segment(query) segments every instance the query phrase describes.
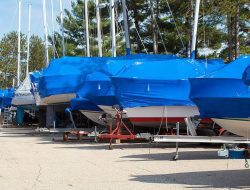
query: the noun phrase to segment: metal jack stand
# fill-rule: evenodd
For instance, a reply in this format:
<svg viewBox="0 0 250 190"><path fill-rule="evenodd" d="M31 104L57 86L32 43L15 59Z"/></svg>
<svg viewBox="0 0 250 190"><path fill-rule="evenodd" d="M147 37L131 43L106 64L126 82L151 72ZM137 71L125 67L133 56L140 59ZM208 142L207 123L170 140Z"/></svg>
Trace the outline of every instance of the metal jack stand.
<svg viewBox="0 0 250 190"><path fill-rule="evenodd" d="M54 119L53 123L53 127L54 131L53 132L53 136L52 141L55 141L55 134L56 124Z"/></svg>
<svg viewBox="0 0 250 190"><path fill-rule="evenodd" d="M173 161L177 161L179 158L179 150L178 152L179 148L179 142L176 142L176 154L172 159ZM179 135L179 122L177 122L176 124L177 134L177 138Z"/></svg>
<svg viewBox="0 0 250 190"><path fill-rule="evenodd" d="M95 126L94 130L95 136L94 140L97 144L98 141L97 134L97 126Z"/></svg>

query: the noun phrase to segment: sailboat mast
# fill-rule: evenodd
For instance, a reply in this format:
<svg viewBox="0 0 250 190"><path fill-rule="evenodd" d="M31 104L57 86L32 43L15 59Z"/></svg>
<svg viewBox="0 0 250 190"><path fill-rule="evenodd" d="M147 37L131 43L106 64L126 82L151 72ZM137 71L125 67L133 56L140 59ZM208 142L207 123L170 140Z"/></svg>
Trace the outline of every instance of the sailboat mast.
<svg viewBox="0 0 250 190"><path fill-rule="evenodd" d="M52 43L53 49L53 57L54 59L56 55L55 44L55 32L54 17L54 5L53 1L55 0L52 0L50 1L51 5L51 15L52 29L52 41L53 45Z"/></svg>
<svg viewBox="0 0 250 190"><path fill-rule="evenodd" d="M98 47L99 57L102 57L102 38L101 33L100 18L100 11L99 0L96 0L96 11L97 27L97 31L98 43Z"/></svg>
<svg viewBox="0 0 250 190"><path fill-rule="evenodd" d="M31 17L31 4L29 4L28 7L28 29L27 44L27 53L26 68L26 77L28 77L29 73L29 66L30 50L30 33Z"/></svg>
<svg viewBox="0 0 250 190"><path fill-rule="evenodd" d="M111 29L112 45L112 56L115 57L116 57L116 38L115 23L115 19L114 4L114 0L110 0L110 5L111 21Z"/></svg>
<svg viewBox="0 0 250 190"><path fill-rule="evenodd" d="M21 0L19 0L18 7L19 5L19 9L18 24L18 56L17 71L17 86L21 85L20 84L20 79L21 65L20 61L21 57L20 58L21 54L21 6L22 4Z"/></svg>
<svg viewBox="0 0 250 190"><path fill-rule="evenodd" d="M46 2L47 1L43 0L43 21L45 37L45 46L46 62L46 66L48 66L49 62L48 46L48 35L47 26L47 22L46 7Z"/></svg>
<svg viewBox="0 0 250 190"><path fill-rule="evenodd" d="M193 30L192 40L191 49L191 58L194 59L195 59L196 49L197 32L198 24L199 13L200 5L200 0L196 0L195 9L194 21Z"/></svg>
<svg viewBox="0 0 250 190"><path fill-rule="evenodd" d="M60 24L61 28L61 30L62 40L61 38L62 42L62 56L65 56L65 51L64 36L64 26L63 13L62 2L63 1L59 0L60 12L60 16L61 26Z"/></svg>
<svg viewBox="0 0 250 190"><path fill-rule="evenodd" d="M87 57L90 57L90 48L89 33L89 24L88 19L89 21L88 6L88 0L85 0L85 6L84 4L85 12L84 10L85 14L85 25L86 35L85 33L86 37L85 35L86 39L86 49Z"/></svg>
<svg viewBox="0 0 250 190"><path fill-rule="evenodd" d="M124 25L125 35L126 49L126 53L128 56L131 52L130 40L129 35L128 22L127 15L127 11L126 0L122 0L122 4L123 16Z"/></svg>

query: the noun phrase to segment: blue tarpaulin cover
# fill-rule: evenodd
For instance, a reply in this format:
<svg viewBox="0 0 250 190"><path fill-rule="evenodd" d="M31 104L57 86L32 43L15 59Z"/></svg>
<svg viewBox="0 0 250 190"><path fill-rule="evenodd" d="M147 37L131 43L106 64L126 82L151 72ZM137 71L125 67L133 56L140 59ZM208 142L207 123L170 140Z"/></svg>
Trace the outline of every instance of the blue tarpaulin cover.
<svg viewBox="0 0 250 190"><path fill-rule="evenodd" d="M132 64L139 61L153 61L171 59L177 57L174 55L152 55L142 54L138 54L136 55L132 55L120 57L112 58L107 58L104 64L97 71L87 75L86 79L82 86L78 89L77 96L79 97L83 97L87 98L93 102L97 105L113 105L118 104L118 102L115 97L114 87L111 81L110 77L113 76L117 75L121 72L125 71Z"/></svg>
<svg viewBox="0 0 250 190"><path fill-rule="evenodd" d="M116 97L119 101L120 105L125 108L132 107L159 106L194 106L194 104L189 98L189 92L190 88L188 78L193 77L198 77L204 75L213 71L223 66L223 60L212 60L207 62L203 60L194 60L186 58L173 58L171 59L160 60L152 61L138 61L129 66L127 69L120 73L116 76L111 77L112 81L115 86Z"/></svg>
<svg viewBox="0 0 250 190"><path fill-rule="evenodd" d="M37 92L38 91L38 87L40 80L41 79L43 70L39 70L41 71L35 71L30 73L30 79L32 86L31 84L32 89L31 87L31 93Z"/></svg>
<svg viewBox="0 0 250 190"><path fill-rule="evenodd" d="M81 85L85 78L88 73L91 73L97 69L103 62L104 58L90 57L92 58L86 57L62 57L64 58L56 59L52 60L48 67L43 71L40 79L38 89L39 87L39 93L41 97L47 97L53 95L75 93L77 88Z"/></svg>
<svg viewBox="0 0 250 190"><path fill-rule="evenodd" d="M242 80L242 75L244 71L250 64L250 55L240 57L231 63L216 71L210 74L200 78L191 78L190 80L191 88L190 97L194 103L198 106L201 116L201 117L218 118L245 118L250 117L250 89Z"/></svg>
<svg viewBox="0 0 250 190"><path fill-rule="evenodd" d="M246 85L250 86L250 66L248 66L244 72L243 75L243 79Z"/></svg>
<svg viewBox="0 0 250 190"><path fill-rule="evenodd" d="M6 107L10 107L11 105L12 98L14 97L14 88L9 88L4 90L0 89L0 107L1 109Z"/></svg>
<svg viewBox="0 0 250 190"><path fill-rule="evenodd" d="M30 73L30 79L32 83L38 83L42 75L43 70L38 70L40 71L35 71Z"/></svg>
<svg viewBox="0 0 250 190"><path fill-rule="evenodd" d="M71 100L70 105L70 109L73 110L84 110L99 111L103 111L93 103L87 99L78 97L79 98L75 98Z"/></svg>

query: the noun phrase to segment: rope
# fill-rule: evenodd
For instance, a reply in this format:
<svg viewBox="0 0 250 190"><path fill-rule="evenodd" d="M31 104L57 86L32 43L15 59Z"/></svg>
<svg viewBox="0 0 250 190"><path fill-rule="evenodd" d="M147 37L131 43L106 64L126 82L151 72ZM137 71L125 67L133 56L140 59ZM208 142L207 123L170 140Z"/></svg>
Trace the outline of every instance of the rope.
<svg viewBox="0 0 250 190"><path fill-rule="evenodd" d="M167 106L164 106L163 109L163 111L160 124L157 134L158 135L159 135L162 125L165 113L165 107Z"/></svg>
<svg viewBox="0 0 250 190"><path fill-rule="evenodd" d="M170 12L172 18L175 26L176 28L177 34L181 42L183 49L185 49L185 47L183 41L182 36L179 30L175 20L171 9L169 4L168 0L166 0L168 8Z"/></svg>

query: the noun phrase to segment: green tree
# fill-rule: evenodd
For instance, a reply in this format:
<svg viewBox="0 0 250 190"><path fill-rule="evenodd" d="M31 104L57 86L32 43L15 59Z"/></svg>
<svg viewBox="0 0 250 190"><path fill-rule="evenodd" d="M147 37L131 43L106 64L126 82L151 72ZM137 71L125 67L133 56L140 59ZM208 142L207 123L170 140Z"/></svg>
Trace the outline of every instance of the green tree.
<svg viewBox="0 0 250 190"><path fill-rule="evenodd" d="M183 1L181 0L127 0L129 23L130 36L132 52L165 53L169 53L180 54L184 56L188 56L191 44L193 19L195 2L194 0ZM199 21L197 40L198 57L201 58L205 55L202 51L212 50L213 53L207 57L221 57L227 60L231 60L237 52L242 53L248 52L247 44L249 44L249 6L246 5L247 0L223 0L219 1L215 0L201 0L200 14ZM72 11L65 10L66 16L64 21L67 55L85 55L86 42L85 35L84 9L83 0L78 0L72 3ZM103 40L103 47L104 55L111 55L110 23L109 6L101 10L101 17ZM124 54L125 50L122 13L121 8L121 2L117 2L115 6L117 10L116 13L117 47L118 56ZM92 55L97 55L97 46L95 8L94 0L89 0L89 15L91 51ZM57 41L57 49L60 50L60 41ZM108 3L108 1L103 0L99 3ZM57 34L57 39L60 39L60 34ZM230 18L230 24L226 21ZM239 47L237 50L237 43Z"/></svg>
<svg viewBox="0 0 250 190"><path fill-rule="evenodd" d="M0 88L4 88L12 86L14 79L16 82L17 65L18 45L18 37L17 32L11 32L9 33L4 35L0 42ZM30 42L30 60L29 64L30 68L30 72L41 68L44 67L44 46L41 39L37 36L32 36ZM23 34L21 34L21 80L23 80L26 75L25 70L26 72L27 45L27 37Z"/></svg>
<svg viewBox="0 0 250 190"><path fill-rule="evenodd" d="M33 35L30 40L30 53L29 70L32 71L38 70L44 67L45 67L45 48L42 39L40 37Z"/></svg>
<svg viewBox="0 0 250 190"><path fill-rule="evenodd" d="M247 0L224 0L218 1L214 0L210 2L213 6L214 10L218 16L218 17L222 18L220 23L221 29L226 36L224 43L226 44L226 48L222 51L220 56L224 58L228 61L232 61L235 58L240 54L243 54L250 53L249 40L250 12L249 1Z"/></svg>

